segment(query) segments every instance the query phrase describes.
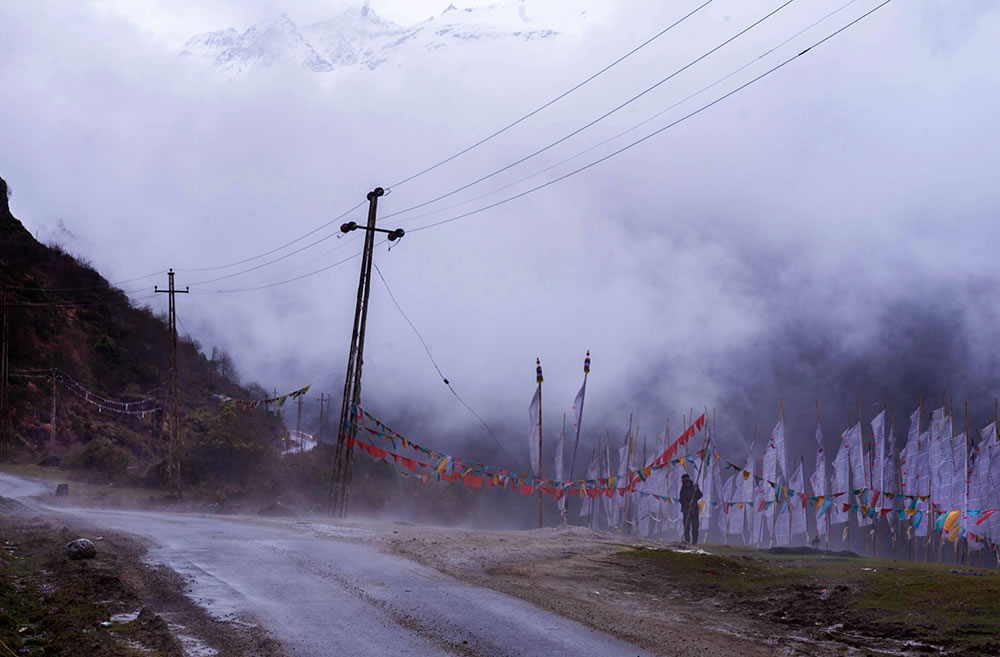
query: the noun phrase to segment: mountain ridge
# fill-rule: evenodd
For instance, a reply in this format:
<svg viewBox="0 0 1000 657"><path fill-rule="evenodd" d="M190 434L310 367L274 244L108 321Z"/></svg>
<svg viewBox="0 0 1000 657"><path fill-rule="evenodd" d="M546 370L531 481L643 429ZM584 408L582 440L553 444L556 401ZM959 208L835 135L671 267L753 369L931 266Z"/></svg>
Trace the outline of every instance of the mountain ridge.
<svg viewBox="0 0 1000 657"><path fill-rule="evenodd" d="M284 11L274 18L251 25L243 32L231 27L192 36L178 52L178 56L234 76L248 74L255 70L279 65L312 73L325 73L354 68L373 70L391 60L407 61L407 57L426 54L474 41L499 41L528 42L552 39L562 34L551 17L544 21L528 16L534 12L524 0L518 2L460 9L451 4L441 13L407 27L382 18L368 6L349 8L330 18L299 26ZM587 18L587 11L567 10L564 15L581 19Z"/></svg>

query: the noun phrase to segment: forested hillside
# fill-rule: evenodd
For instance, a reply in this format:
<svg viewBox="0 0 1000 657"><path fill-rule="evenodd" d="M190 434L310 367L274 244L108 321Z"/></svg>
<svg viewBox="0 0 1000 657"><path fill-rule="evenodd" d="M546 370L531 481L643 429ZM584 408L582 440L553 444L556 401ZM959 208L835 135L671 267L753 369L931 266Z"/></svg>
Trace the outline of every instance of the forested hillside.
<svg viewBox="0 0 1000 657"><path fill-rule="evenodd" d="M7 401L3 419L8 461L59 463L108 480L161 485L169 430L164 420L168 366L168 328L166 320L107 281L85 261L66 252L61 246L40 244L10 212L8 185L0 178L0 281L6 301ZM277 446L282 427L280 421L263 413L235 413L211 400L214 392L245 399L266 396L260 386L241 386L236 379L236 367L226 353L213 349L209 358L196 341L180 338L178 344L181 425L185 446L185 480L189 485L215 480L240 486ZM148 279L131 284L130 290L160 282ZM149 296L145 291L132 297Z"/></svg>

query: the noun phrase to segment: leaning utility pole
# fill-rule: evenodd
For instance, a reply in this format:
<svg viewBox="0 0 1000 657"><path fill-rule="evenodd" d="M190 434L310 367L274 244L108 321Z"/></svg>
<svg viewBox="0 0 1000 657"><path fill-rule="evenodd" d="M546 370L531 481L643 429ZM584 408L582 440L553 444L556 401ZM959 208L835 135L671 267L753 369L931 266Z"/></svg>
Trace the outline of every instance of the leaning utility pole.
<svg viewBox="0 0 1000 657"><path fill-rule="evenodd" d="M402 229L389 230L376 228L377 199L384 195L384 190L379 187L366 194L369 205L367 225L363 227L352 221L341 225L341 231L345 234L361 227L365 233L355 315L345 381L331 489L331 513L343 518L347 512L352 471L353 448L358 426L356 410L360 400L365 332L369 299L375 232L386 232L389 240L394 241L403 237L404 233Z"/></svg>
<svg viewBox="0 0 1000 657"><path fill-rule="evenodd" d="M168 477L176 495L180 496L181 482L180 465L181 451L179 427L177 350L177 337L175 303L175 294L189 292L189 287L182 290L175 289L174 280L174 273L171 268L168 272L168 289L162 291L154 285L154 293L167 293L169 301L168 320L168 343L169 347L167 415L170 431L168 461Z"/></svg>

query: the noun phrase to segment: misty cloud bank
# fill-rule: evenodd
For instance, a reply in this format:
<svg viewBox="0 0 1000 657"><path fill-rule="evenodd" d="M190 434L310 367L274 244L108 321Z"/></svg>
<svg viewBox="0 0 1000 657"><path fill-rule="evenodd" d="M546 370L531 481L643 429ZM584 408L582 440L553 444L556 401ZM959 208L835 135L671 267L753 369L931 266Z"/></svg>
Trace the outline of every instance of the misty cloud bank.
<svg viewBox="0 0 1000 657"><path fill-rule="evenodd" d="M473 459L525 468L527 419L536 355L545 366L546 433L555 435L581 381L584 351L593 351L582 451L588 454L598 435L622 436L630 413L651 442L668 417L675 435L688 408L717 408L721 445L739 459L756 423L763 435L773 426L783 397L794 455L811 458L817 398L830 446L858 405L869 421L886 398L895 410L897 436L921 395L936 402L946 387L958 408L968 399L975 426L988 423L1000 387L995 350L997 264L996 121L1000 11L988 4L899 3L729 100L599 167L507 205L435 229L410 233L393 251L377 250L378 266L456 389L487 421L521 463L511 463L446 388L378 280L373 282L363 397L375 414L417 441ZM681 9L646 1L606 9L580 30L540 44L477 43L370 70L317 75L269 69L234 80L189 65L128 22L74 3L59 7L58 17L34 2L0 8L0 83L9 101L0 106L0 172L16 189L12 211L41 238L76 236L67 248L88 258L113 282L173 267L195 292L177 304L181 323L207 348L214 344L231 352L245 378L282 391L313 383L315 393L341 390L357 281L356 259L295 284L257 291L219 294L305 273L360 251L360 234L330 239L298 256L231 279L211 280L244 268L200 272L278 247L361 202L372 187L391 183L469 144L596 70L680 15ZM438 195L522 156L589 121L761 16L766 11L720 0L690 25L505 136L385 196L379 211L389 214ZM450 206L544 168L631 126L754 58L843 2L795 6L633 106L526 165L440 204ZM425 217L399 216L381 225L410 229L473 206ZM137 299L166 282L164 276L122 286ZM773 56L789 55L828 32L826 23ZM738 79L748 79L777 59L765 59ZM686 104L660 119L665 122L696 106ZM192 34L226 25L192 25Z"/></svg>

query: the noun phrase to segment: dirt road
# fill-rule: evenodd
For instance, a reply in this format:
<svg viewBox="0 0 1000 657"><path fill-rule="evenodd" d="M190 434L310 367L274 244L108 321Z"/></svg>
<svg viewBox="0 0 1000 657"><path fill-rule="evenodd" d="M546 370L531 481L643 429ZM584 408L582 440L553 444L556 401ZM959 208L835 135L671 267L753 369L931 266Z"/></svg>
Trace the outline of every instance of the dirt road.
<svg viewBox="0 0 1000 657"><path fill-rule="evenodd" d="M592 655L628 657L653 654L522 600L447 575L406 558L381 552L376 533L392 534L391 524L372 528L307 521L253 519L112 510L43 508L45 514L91 525L98 531L114 530L142 537L151 546L146 558L165 565L189 579L191 597L214 614L258 623L293 655L311 656L335 654L368 655ZM22 498L47 491L26 480L0 474L0 495Z"/></svg>

